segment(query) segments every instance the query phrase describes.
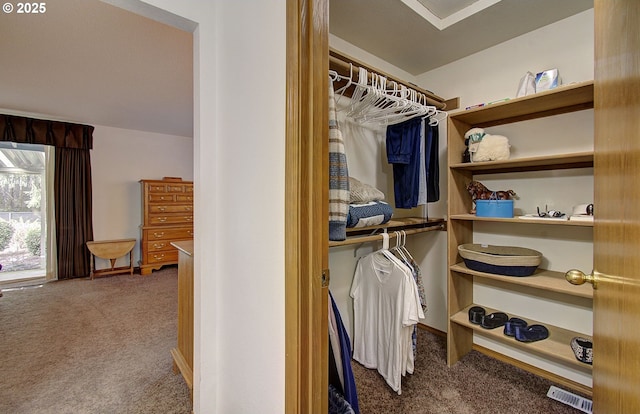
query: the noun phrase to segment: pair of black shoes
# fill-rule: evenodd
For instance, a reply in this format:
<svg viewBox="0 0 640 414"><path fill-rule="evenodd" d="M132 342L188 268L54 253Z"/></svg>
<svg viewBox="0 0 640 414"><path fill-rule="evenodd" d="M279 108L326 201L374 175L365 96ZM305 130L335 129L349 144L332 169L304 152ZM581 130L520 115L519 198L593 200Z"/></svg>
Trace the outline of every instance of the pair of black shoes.
<svg viewBox="0 0 640 414"><path fill-rule="evenodd" d="M545 326L537 324L528 326L527 322L519 318L510 318L506 313L500 312L495 312L487 315L485 309L479 306L474 306L469 309L469 321L474 324L480 325L483 329L493 329L504 326L504 334L508 336L512 337L521 342L533 342L545 339L549 337L549 331Z"/></svg>

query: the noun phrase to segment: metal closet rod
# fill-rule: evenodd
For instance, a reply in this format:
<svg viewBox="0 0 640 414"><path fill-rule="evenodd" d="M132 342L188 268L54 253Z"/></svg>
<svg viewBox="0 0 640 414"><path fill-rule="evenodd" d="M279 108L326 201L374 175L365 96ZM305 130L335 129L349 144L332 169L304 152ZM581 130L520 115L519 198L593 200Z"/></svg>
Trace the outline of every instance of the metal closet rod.
<svg viewBox="0 0 640 414"><path fill-rule="evenodd" d="M437 95L430 91L421 88L411 83L399 79L393 76L369 66L355 59L334 50L330 49L329 63L331 69L336 71L342 76L349 76L350 70L353 66L353 76L358 77L358 67L363 67L369 72L368 76L370 80L372 71L382 76L386 77L388 81L392 81L423 94L427 97L427 104L434 106L440 110L446 109L445 99ZM357 79L352 80L357 81Z"/></svg>

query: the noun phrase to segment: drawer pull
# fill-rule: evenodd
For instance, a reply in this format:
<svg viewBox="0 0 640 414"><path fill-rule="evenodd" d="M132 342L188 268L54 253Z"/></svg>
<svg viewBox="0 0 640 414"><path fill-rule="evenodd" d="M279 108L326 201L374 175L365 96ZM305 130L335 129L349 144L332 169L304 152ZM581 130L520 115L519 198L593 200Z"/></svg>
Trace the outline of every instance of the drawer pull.
<svg viewBox="0 0 640 414"><path fill-rule="evenodd" d="M185 220L187 221L191 221L193 220L193 216L185 216Z"/></svg>
<svg viewBox="0 0 640 414"><path fill-rule="evenodd" d="M159 217L158 220L160 222L165 222L167 221L167 217Z"/></svg>
<svg viewBox="0 0 640 414"><path fill-rule="evenodd" d="M156 249L164 248L167 245L164 243L154 243L153 246Z"/></svg>
<svg viewBox="0 0 640 414"><path fill-rule="evenodd" d="M163 232L157 233L159 232L155 232L153 233L154 237L158 238L162 238L163 237L165 233Z"/></svg>
<svg viewBox="0 0 640 414"><path fill-rule="evenodd" d="M154 259L159 260L165 259L164 258L165 255L163 254L157 255L159 254L155 254L153 255Z"/></svg>
<svg viewBox="0 0 640 414"><path fill-rule="evenodd" d="M160 212L164 212L166 209L166 207L158 207L158 209Z"/></svg>

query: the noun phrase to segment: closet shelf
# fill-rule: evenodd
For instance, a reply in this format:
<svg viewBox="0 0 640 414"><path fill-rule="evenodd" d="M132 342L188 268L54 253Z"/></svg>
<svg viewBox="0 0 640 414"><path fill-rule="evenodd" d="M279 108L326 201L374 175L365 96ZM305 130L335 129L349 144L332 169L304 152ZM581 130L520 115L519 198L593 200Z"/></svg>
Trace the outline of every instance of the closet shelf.
<svg viewBox="0 0 640 414"><path fill-rule="evenodd" d="M488 174L494 173L513 172L531 171L554 170L578 168L586 168L593 167L594 161L594 155L592 151L590 152L585 152L532 157L513 159L502 161L493 161L473 163L459 163L450 165L450 169Z"/></svg>
<svg viewBox="0 0 640 414"><path fill-rule="evenodd" d="M557 360L568 365L588 372L592 372L592 366L578 361L575 357L570 346L571 339L575 337L586 337L591 338L588 335L543 323L524 317L512 314L507 314L511 317L515 317L523 319L530 325L535 324L543 324L549 331L549 336L547 339L535 342L527 343L520 342L513 338L503 334L503 328L490 329L485 329L477 325L470 323L468 319L468 310L473 306L481 306L483 305L472 304L451 316L450 321L456 324L473 330L473 332L529 352L538 354L548 358ZM487 314L500 311L483 306Z"/></svg>
<svg viewBox="0 0 640 414"><path fill-rule="evenodd" d="M593 288L587 284L575 286L571 284L566 280L563 272L554 271L543 269L537 269L535 273L530 276L520 277L506 276L475 271L470 269L462 262L451 266L450 269L455 272L498 281L509 284L517 285L574 296L590 299L593 299Z"/></svg>
<svg viewBox="0 0 640 414"><path fill-rule="evenodd" d="M567 113L593 108L593 92L594 84L592 80L563 86L550 90L466 111L460 112L450 115L451 119L469 125L482 128Z"/></svg>
<svg viewBox="0 0 640 414"><path fill-rule="evenodd" d="M393 219L386 223L381 225L347 229L347 239L343 241L329 241L329 247L343 246L347 245L356 244L372 241L377 241L382 240L382 235L377 231L386 230L391 238L395 237L394 231L404 230L407 235L427 232L431 231L446 230L446 220L439 218L433 218L429 219L414 217L401 218ZM371 233L376 232L376 234Z"/></svg>
<svg viewBox="0 0 640 414"><path fill-rule="evenodd" d="M523 224L538 224L551 225L568 226L589 227L593 227L594 223L592 221L588 222L565 220L556 220L540 218L531 218L523 219L518 216L511 218L481 217L477 217L475 214L455 214L450 216L450 220L482 221L491 222L516 223Z"/></svg>

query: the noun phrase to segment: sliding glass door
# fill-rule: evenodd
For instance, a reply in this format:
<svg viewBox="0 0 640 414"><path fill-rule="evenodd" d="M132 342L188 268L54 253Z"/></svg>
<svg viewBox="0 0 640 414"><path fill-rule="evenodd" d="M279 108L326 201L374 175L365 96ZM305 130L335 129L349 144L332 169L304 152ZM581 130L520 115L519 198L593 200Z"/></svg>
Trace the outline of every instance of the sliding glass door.
<svg viewBox="0 0 640 414"><path fill-rule="evenodd" d="M44 278L46 273L47 229L46 211L47 189L45 148L41 145L19 144L8 142L0 142L0 266L0 283Z"/></svg>

